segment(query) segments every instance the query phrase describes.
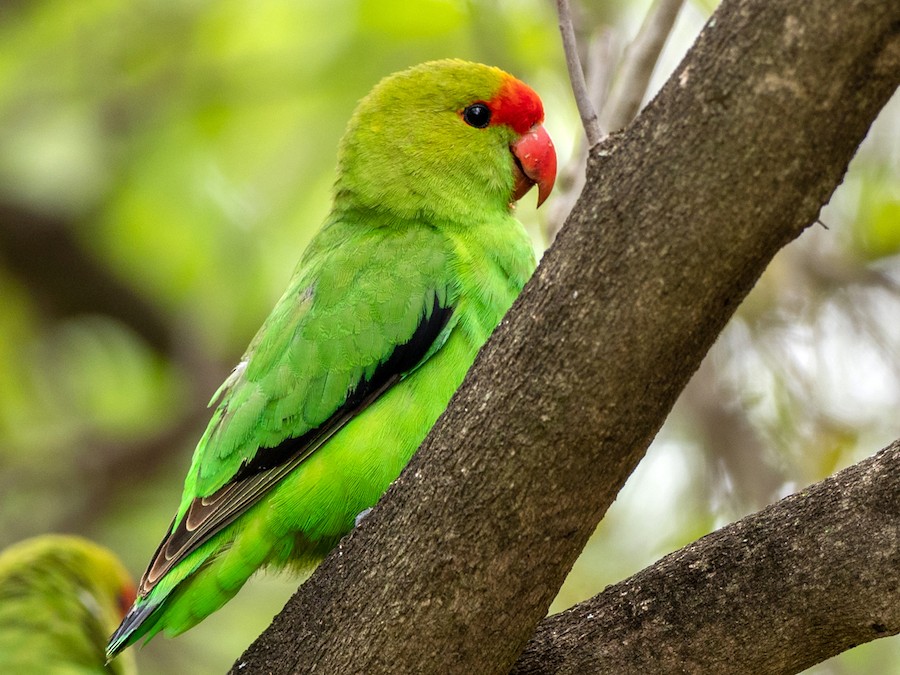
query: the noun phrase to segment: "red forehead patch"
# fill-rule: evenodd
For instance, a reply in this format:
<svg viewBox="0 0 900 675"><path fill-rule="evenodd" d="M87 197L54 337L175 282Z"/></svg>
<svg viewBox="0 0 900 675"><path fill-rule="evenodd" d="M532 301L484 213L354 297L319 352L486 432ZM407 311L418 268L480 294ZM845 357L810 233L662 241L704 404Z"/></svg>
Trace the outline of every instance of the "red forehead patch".
<svg viewBox="0 0 900 675"><path fill-rule="evenodd" d="M528 86L512 76L508 76L504 80L497 94L491 100L487 102L492 112L491 124L504 124L509 126L519 134L523 134L529 131L533 126L542 122L544 115L541 101L537 94Z"/></svg>

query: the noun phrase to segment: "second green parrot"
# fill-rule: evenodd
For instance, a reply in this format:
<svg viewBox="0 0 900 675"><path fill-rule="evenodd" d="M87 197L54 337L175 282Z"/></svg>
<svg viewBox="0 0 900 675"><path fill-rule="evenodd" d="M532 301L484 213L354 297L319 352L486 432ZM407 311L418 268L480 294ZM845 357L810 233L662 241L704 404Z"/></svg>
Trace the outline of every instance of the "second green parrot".
<svg viewBox="0 0 900 675"><path fill-rule="evenodd" d="M477 354L536 267L530 239L513 214L513 203L537 184L539 205L550 194L555 177L557 157L544 127L542 102L530 87L497 68L456 60L429 62L385 78L359 103L341 142L332 210L304 253L286 291L215 398L213 417L196 448L175 518L140 583L137 600L108 645L111 657L142 637L183 632L226 603L260 567L312 569L354 525L355 516L372 506L399 474L448 403Z"/></svg>
<svg viewBox="0 0 900 675"><path fill-rule="evenodd" d="M114 553L89 541L73 536L45 535L20 542L4 550L0 556L0 673L19 675L121 675L133 672L133 662L126 657L107 664L105 649L108 633L117 625L135 597L134 582Z"/></svg>

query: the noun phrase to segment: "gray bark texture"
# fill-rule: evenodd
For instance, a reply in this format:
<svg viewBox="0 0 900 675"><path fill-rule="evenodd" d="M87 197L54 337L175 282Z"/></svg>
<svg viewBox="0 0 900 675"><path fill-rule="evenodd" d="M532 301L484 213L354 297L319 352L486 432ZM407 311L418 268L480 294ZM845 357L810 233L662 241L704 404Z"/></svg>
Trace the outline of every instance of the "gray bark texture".
<svg viewBox="0 0 900 675"><path fill-rule="evenodd" d="M707 673L742 675L748 673L796 673L861 643L900 632L900 440L878 454L772 506L717 531L668 556L651 567L564 612L543 620L513 670L514 675L609 673Z"/></svg>
<svg viewBox="0 0 900 675"><path fill-rule="evenodd" d="M584 191L552 248L423 446L374 511L328 558L235 665L232 673L509 673L527 644L587 539L640 459L702 357L775 253L817 219L869 127L900 82L900 0L725 0L662 91L626 131L592 148ZM859 553L860 575L894 575L893 594L897 602L896 565ZM789 553L796 528L769 533L774 551ZM716 611L752 612L750 596ZM721 633L667 636L716 643ZM737 565L747 553L744 543L729 554ZM884 518L897 518L896 498L884 511ZM726 655L703 672L716 672L730 658ZM778 636L781 625L753 624ZM685 590L667 597L678 603L691 595ZM822 644L818 660L834 651ZM831 592L825 587L809 586L809 592ZM756 672L789 672L780 667ZM830 559L817 561L827 571Z"/></svg>

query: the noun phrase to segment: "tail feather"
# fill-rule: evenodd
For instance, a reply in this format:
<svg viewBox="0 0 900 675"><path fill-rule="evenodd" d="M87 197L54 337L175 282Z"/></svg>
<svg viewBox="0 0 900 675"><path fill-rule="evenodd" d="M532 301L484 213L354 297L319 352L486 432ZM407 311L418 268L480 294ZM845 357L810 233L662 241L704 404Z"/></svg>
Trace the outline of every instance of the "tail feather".
<svg viewBox="0 0 900 675"><path fill-rule="evenodd" d="M236 542L226 540L227 534L220 535L193 552L179 566L173 567L145 597L139 597L109 641L106 656L110 659L142 638L149 639L161 630L171 637L184 632L221 607L237 593L251 575L265 563L271 551L266 538L247 536ZM250 534L259 534L254 529Z"/></svg>
<svg viewBox="0 0 900 675"><path fill-rule="evenodd" d="M126 648L151 631L150 637L158 631L153 629L155 622L148 622L149 618L162 606L158 603L142 603L138 601L131 608L109 640L106 650L107 661L111 660Z"/></svg>

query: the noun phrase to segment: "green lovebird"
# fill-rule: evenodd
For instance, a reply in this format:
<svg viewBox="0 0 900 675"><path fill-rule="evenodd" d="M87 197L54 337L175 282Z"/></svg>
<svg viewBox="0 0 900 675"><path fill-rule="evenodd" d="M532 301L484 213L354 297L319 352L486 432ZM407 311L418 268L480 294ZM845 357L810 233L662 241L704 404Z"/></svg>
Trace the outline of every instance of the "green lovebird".
<svg viewBox="0 0 900 675"><path fill-rule="evenodd" d="M190 628L226 603L257 569L290 567L307 575L353 526L357 515L374 505L406 464L446 406L481 348L536 268L531 240L513 214L513 204L536 183L540 205L552 190L557 165L553 145L542 125L543 105L532 89L500 69L458 60L428 62L385 78L360 102L341 141L332 209L300 260L287 289L238 364L215 395L213 416L195 451L178 511L139 585L137 601L109 642L110 657L139 639L163 631L174 636Z"/></svg>
<svg viewBox="0 0 900 675"><path fill-rule="evenodd" d="M136 589L133 581L116 556L106 549L86 540L73 536L46 535L20 542L4 550L0 556L0 673L20 675L60 675L123 674L134 672L132 661L124 658L108 664L105 649L107 637L121 619L135 598Z"/></svg>

